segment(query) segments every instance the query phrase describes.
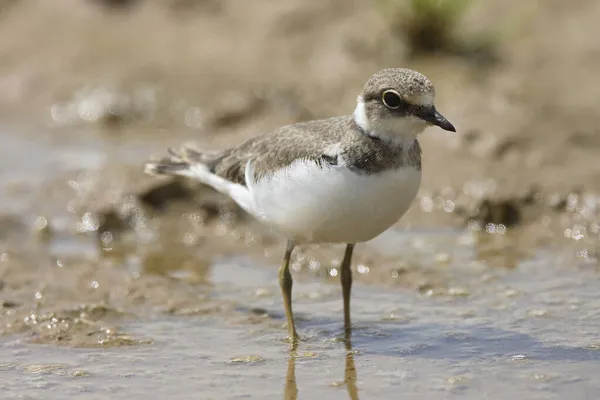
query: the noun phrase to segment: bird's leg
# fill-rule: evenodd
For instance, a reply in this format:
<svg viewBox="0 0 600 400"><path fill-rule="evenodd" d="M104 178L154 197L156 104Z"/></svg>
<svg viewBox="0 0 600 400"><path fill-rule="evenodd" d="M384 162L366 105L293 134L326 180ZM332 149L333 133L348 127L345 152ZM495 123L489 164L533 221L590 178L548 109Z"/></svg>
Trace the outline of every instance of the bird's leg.
<svg viewBox="0 0 600 400"><path fill-rule="evenodd" d="M298 336L295 329L292 308L292 290L293 282L289 267L290 260L292 252L295 246L293 242L290 239L287 243L286 251L281 265L279 269L279 281L282 292L283 299L290 339L294 342L297 340Z"/></svg>
<svg viewBox="0 0 600 400"><path fill-rule="evenodd" d="M348 332L351 330L350 309L350 298L352 282L351 262L354 244L347 244L343 260L341 264L340 271L341 272L340 276L341 280L343 297L344 317L344 326L346 331Z"/></svg>

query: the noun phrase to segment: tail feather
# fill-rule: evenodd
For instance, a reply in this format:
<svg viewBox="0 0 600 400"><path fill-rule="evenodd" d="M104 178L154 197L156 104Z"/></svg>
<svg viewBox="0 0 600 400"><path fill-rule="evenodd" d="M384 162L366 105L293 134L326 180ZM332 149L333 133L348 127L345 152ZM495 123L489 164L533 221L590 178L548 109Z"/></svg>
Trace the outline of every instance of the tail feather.
<svg viewBox="0 0 600 400"><path fill-rule="evenodd" d="M189 175L191 169L205 167L205 164L212 161L217 154L203 152L188 145L185 145L179 148L168 148L169 156L154 161L150 161L145 164L144 172L151 175Z"/></svg>
<svg viewBox="0 0 600 400"><path fill-rule="evenodd" d="M216 159L221 155L221 151L206 151L200 150L196 148L192 145L187 144L177 148L172 147L168 149L169 154L173 157L177 159L191 163L196 163L207 164L212 162Z"/></svg>
<svg viewBox="0 0 600 400"><path fill-rule="evenodd" d="M213 169L215 163L223 157L223 153L218 153L202 152L189 146L183 146L178 149L171 148L168 150L169 156L161 158L155 161L150 161L145 164L144 172L151 175L176 175L188 177L199 181L230 197L249 213L253 215L253 205L252 196L248 188L215 173Z"/></svg>
<svg viewBox="0 0 600 400"><path fill-rule="evenodd" d="M151 175L177 175L184 171L188 170L191 166L186 162L178 162L168 158L164 158L160 160L147 162L144 167L144 173Z"/></svg>

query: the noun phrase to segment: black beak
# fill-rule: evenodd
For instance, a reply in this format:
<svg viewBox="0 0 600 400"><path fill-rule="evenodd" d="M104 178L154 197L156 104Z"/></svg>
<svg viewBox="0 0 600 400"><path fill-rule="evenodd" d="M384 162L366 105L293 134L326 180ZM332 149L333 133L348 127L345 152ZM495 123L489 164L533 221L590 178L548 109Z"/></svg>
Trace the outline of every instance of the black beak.
<svg viewBox="0 0 600 400"><path fill-rule="evenodd" d="M454 126L443 116L436 110L434 114L434 121L430 121L435 125L447 131L456 132L456 130Z"/></svg>
<svg viewBox="0 0 600 400"><path fill-rule="evenodd" d="M447 131L456 132L455 127L443 116L433 107L421 108L417 113L415 113L418 117L431 124L439 127Z"/></svg>

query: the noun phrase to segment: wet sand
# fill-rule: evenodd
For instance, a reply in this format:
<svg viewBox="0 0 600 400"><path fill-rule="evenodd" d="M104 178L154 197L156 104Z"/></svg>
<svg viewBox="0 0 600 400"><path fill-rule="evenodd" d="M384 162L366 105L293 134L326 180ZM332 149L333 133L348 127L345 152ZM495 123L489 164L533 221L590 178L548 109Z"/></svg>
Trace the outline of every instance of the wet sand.
<svg viewBox="0 0 600 400"><path fill-rule="evenodd" d="M182 11L185 2L133 2L130 8L111 10L90 2L15 2L0 9L0 88L0 304L0 361L2 398L200 398L204 399L267 398L297 398L356 398L407 398L596 398L600 390L598 263L600 170L597 135L598 71L597 35L586 35L600 14L597 2L586 1L567 9L553 1L518 18L493 2L475 7L469 18L478 27L490 19L513 22L512 36L501 43L501 64L482 67L451 57L411 60L384 28L383 18L368 1L308 3L289 1L249 6L234 1L210 2ZM439 108L460 130L455 136L429 130L424 133L424 184L411 210L399 224L374 241L357 246L354 268L352 351L345 348L341 296L337 273L343 249L339 246L302 246L293 258L294 302L302 342L294 356L285 340L285 320L276 275L284 241L248 217L230 201L204 187L189 182L155 179L142 175L142 163L168 146L191 140L218 149L286 123L352 111L357 91L372 71L388 64L421 70L436 82ZM357 35L356 23L371 30L372 36Z"/></svg>

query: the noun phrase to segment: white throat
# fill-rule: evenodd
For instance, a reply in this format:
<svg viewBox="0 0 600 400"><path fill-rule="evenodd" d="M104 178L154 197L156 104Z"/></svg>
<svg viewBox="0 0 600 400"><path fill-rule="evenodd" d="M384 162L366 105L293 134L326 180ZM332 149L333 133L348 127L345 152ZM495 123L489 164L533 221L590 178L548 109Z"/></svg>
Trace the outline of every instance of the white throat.
<svg viewBox="0 0 600 400"><path fill-rule="evenodd" d="M367 132L371 132L371 126L366 113L365 104L364 100L360 95L357 100L357 105L353 115L356 123L363 131Z"/></svg>
<svg viewBox="0 0 600 400"><path fill-rule="evenodd" d="M383 119L370 120L367 115L364 99L360 95L357 100L357 105L353 115L356 124L368 135L391 141L403 145L411 145L417 137L428 125L425 121L413 116Z"/></svg>

